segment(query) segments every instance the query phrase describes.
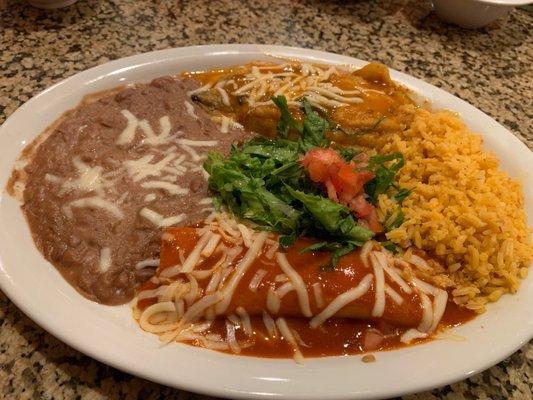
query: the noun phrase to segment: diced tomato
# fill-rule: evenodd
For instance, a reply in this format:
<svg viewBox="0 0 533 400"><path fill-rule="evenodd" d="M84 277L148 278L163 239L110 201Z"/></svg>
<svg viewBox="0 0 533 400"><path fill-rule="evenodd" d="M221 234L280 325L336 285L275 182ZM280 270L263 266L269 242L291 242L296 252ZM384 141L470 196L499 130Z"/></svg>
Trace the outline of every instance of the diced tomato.
<svg viewBox="0 0 533 400"><path fill-rule="evenodd" d="M364 333L364 335L363 346L365 351L373 351L378 349L382 343L384 339L384 337L382 333L375 329L370 329Z"/></svg>
<svg viewBox="0 0 533 400"><path fill-rule="evenodd" d="M314 182L320 182L324 183L329 177L329 167L334 166L339 163L342 163L343 161L338 153L331 149L319 148L314 148L307 152L301 162L308 171L311 178Z"/></svg>
<svg viewBox="0 0 533 400"><path fill-rule="evenodd" d="M323 164L316 162L311 162L307 165L307 169L311 179L315 182L323 182L327 179L329 175L327 167Z"/></svg>
<svg viewBox="0 0 533 400"><path fill-rule="evenodd" d="M353 197L361 190L361 186L358 175L350 165L344 164L339 170L338 175L340 182L341 180L342 188L343 192L347 195Z"/></svg>
<svg viewBox="0 0 533 400"><path fill-rule="evenodd" d="M324 184L328 197L332 200L348 207L358 218L362 218L366 225L375 232L381 231L381 225L378 220L375 208L364 199L364 184L374 178L374 173L361 169L366 167L369 159L368 155L361 153L354 158L350 163L346 162L342 158L335 150L327 148L314 148L307 152L301 161L303 166L306 168L312 181Z"/></svg>
<svg viewBox="0 0 533 400"><path fill-rule="evenodd" d="M367 221L369 229L376 233L381 232L383 229L381 223L379 222L376 209L372 205L372 211L365 217L365 221Z"/></svg>
<svg viewBox="0 0 533 400"><path fill-rule="evenodd" d="M360 195L353 198L349 205L349 208L356 213L358 217L363 218L367 217L372 211L374 207L364 199L363 195Z"/></svg>
<svg viewBox="0 0 533 400"><path fill-rule="evenodd" d="M322 148L318 147L314 148L307 152L306 157L319 161L327 165L330 165L339 162L343 162L343 160L339 154L335 150L328 148Z"/></svg>
<svg viewBox="0 0 533 400"><path fill-rule="evenodd" d="M326 188L328 196L328 198L336 202L338 202L338 198L336 190L331 180L327 180L325 183Z"/></svg>
<svg viewBox="0 0 533 400"><path fill-rule="evenodd" d="M368 181L372 180L375 176L375 174L373 172L364 170L365 171L359 171L358 174L359 178L362 182L363 185L367 183Z"/></svg>

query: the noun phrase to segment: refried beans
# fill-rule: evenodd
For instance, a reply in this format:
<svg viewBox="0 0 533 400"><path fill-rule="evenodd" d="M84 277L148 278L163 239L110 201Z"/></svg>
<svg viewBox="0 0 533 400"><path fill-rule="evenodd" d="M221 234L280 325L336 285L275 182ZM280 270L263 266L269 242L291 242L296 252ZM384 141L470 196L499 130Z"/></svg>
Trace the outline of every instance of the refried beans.
<svg viewBox="0 0 533 400"><path fill-rule="evenodd" d="M24 171L26 178L22 207L30 226L35 243L44 255L78 291L91 300L106 304L121 304L132 299L136 286L150 277L159 257L161 231L168 226L191 226L203 220L213 209L205 172L202 167L206 152L213 150L228 152L233 142L242 140L252 134L236 126L219 126L207 112L191 102L188 93L199 87L199 83L189 78L162 77L154 80L149 84L140 84L103 95L96 99L83 102L75 109L69 112L36 149Z"/></svg>

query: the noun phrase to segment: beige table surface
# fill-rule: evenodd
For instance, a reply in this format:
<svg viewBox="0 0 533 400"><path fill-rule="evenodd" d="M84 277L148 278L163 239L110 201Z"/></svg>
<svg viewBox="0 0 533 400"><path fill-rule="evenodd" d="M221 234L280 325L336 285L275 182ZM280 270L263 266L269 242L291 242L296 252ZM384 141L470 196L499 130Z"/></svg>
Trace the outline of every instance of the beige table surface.
<svg viewBox="0 0 533 400"><path fill-rule="evenodd" d="M235 1L80 0L76 5L61 10L39 11L20 1L0 0L0 124L23 103L48 86L79 71L118 58L152 50L181 46L218 43L261 43L290 45L326 50L369 60L376 60L440 87L464 99L496 119L532 148L533 142L532 114L533 110L533 13L524 9L516 10L507 18L488 28L470 31L443 24L431 12L426 1ZM74 399L199 399L205 397L164 387L126 374L97 362L68 347L44 331L24 315L0 291L0 399ZM407 399L530 399L533 388L533 346L532 342L496 366L467 380L430 392L403 397Z"/></svg>

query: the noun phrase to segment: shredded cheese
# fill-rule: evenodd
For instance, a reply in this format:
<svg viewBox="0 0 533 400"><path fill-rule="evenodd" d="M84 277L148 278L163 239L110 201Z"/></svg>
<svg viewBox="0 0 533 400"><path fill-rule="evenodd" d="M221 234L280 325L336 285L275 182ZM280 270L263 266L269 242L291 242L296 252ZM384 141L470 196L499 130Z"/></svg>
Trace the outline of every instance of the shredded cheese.
<svg viewBox="0 0 533 400"><path fill-rule="evenodd" d="M228 316L227 315L227 319L236 327L240 327L241 326L241 322L240 318L235 315L236 314L232 314Z"/></svg>
<svg viewBox="0 0 533 400"><path fill-rule="evenodd" d="M178 318L182 318L185 312L185 304L184 300L180 298L176 298L174 302Z"/></svg>
<svg viewBox="0 0 533 400"><path fill-rule="evenodd" d="M261 282L266 275L267 271L263 269L258 269L250 281L249 286L249 290L255 293L257 290Z"/></svg>
<svg viewBox="0 0 533 400"><path fill-rule="evenodd" d="M376 256L376 255L373 251L370 255L371 265L372 263L375 279L375 301L374 306L372 312L372 317L380 317L383 315L385 307L385 285L384 270Z"/></svg>
<svg viewBox="0 0 533 400"><path fill-rule="evenodd" d="M222 295L218 292L213 293L215 294L208 295L203 297L188 308L183 317L182 320L185 323L190 323L196 321L206 309L218 303L222 299Z"/></svg>
<svg viewBox="0 0 533 400"><path fill-rule="evenodd" d="M130 111L125 109L121 110L121 114L125 117L127 121L127 125L121 133L117 139L117 144L121 145L130 143L133 141L139 121Z"/></svg>
<svg viewBox="0 0 533 400"><path fill-rule="evenodd" d="M414 340L416 339L425 338L429 335L428 334L424 332L420 332L419 330L413 328L408 330L401 335L400 340L403 343L408 344Z"/></svg>
<svg viewBox="0 0 533 400"><path fill-rule="evenodd" d="M401 295L397 292L390 286L386 284L385 287L385 292L396 304L400 305L402 304L404 300Z"/></svg>
<svg viewBox="0 0 533 400"><path fill-rule="evenodd" d="M300 306L303 316L310 318L312 315L310 307L309 299L307 290L302 278L292 267L289 263L284 253L276 253L276 260L278 264L282 270L289 278L297 293Z"/></svg>
<svg viewBox="0 0 533 400"><path fill-rule="evenodd" d="M221 237L221 235L215 234L213 234L202 251L201 255L206 258L210 257L213 253L215 251L216 247L220 241Z"/></svg>
<svg viewBox="0 0 533 400"><path fill-rule="evenodd" d="M253 238L252 237L252 233L245 225L241 224L237 224L237 227L240 232L242 236L245 247L250 247L252 243Z"/></svg>
<svg viewBox="0 0 533 400"><path fill-rule="evenodd" d="M100 166L91 167L84 163L78 155L73 158L73 163L77 171L78 175L77 179L67 181L62 184L62 191L73 189L85 192L98 191L99 195L103 195L102 190L105 186L110 186L110 183L104 180L102 176L103 168Z"/></svg>
<svg viewBox="0 0 533 400"><path fill-rule="evenodd" d="M236 333L235 326L230 321L226 321L226 328L227 334L226 339L229 346L232 352L237 354L241 352L241 349L236 339Z"/></svg>
<svg viewBox="0 0 533 400"><path fill-rule="evenodd" d="M212 204L213 200L213 199L209 197L204 197L206 198L202 198L198 203L200 205L205 205Z"/></svg>
<svg viewBox="0 0 533 400"><path fill-rule="evenodd" d="M221 125L220 129L221 133L228 133L229 126L230 124L230 120L227 116L223 116L222 119Z"/></svg>
<svg viewBox="0 0 533 400"><path fill-rule="evenodd" d="M431 301L424 292L419 293L421 300L421 302L423 313L422 319L417 329L422 332L428 332L433 324L433 309Z"/></svg>
<svg viewBox="0 0 533 400"><path fill-rule="evenodd" d="M150 194L145 195L143 199L145 203L148 203L153 201L157 199L157 198L156 194L152 193L148 193Z"/></svg>
<svg viewBox="0 0 533 400"><path fill-rule="evenodd" d="M409 294L413 293L411 288L394 268L394 267L387 266L385 260L377 252L376 257L380 263L383 269L387 274L405 293Z"/></svg>
<svg viewBox="0 0 533 400"><path fill-rule="evenodd" d="M414 276L411 280L412 284L423 293L435 296L438 294L440 289L437 288L415 277Z"/></svg>
<svg viewBox="0 0 533 400"><path fill-rule="evenodd" d="M168 227L180 223L186 219L186 214L180 214L175 216L165 217L155 211L154 211L147 207L143 207L138 214L140 215L148 220L158 227Z"/></svg>
<svg viewBox="0 0 533 400"><path fill-rule="evenodd" d="M218 92L219 93L222 100L222 102L224 105L229 107L230 106L230 102L228 94L222 87L218 86L215 87L215 88Z"/></svg>
<svg viewBox="0 0 533 400"><path fill-rule="evenodd" d="M279 248L279 242L277 241L272 241L272 242L269 248L265 253L265 257L270 260L273 259Z"/></svg>
<svg viewBox="0 0 533 400"><path fill-rule="evenodd" d="M276 288L276 293L278 297L280 300L287 294L295 289L292 283L291 282L287 282L285 283L277 289Z"/></svg>
<svg viewBox="0 0 533 400"><path fill-rule="evenodd" d="M369 240L363 245L359 254L360 254L360 258L363 263L367 268L368 266L368 258L369 254L372 249L374 244L373 241Z"/></svg>
<svg viewBox="0 0 533 400"><path fill-rule="evenodd" d="M184 101L184 104L188 115L194 119L198 119L198 117L195 112L194 107L192 104L187 101Z"/></svg>
<svg viewBox="0 0 533 400"><path fill-rule="evenodd" d="M273 287L269 287L267 294L267 305L266 303L267 308L271 313L276 314L280 311L279 310L281 304L281 300L278 295L276 291L271 288Z"/></svg>
<svg viewBox="0 0 533 400"><path fill-rule="evenodd" d="M436 330L440 321L441 320L446 308L448 297L448 293L444 290L439 290L433 300L433 319L431 327L429 329L430 333Z"/></svg>
<svg viewBox="0 0 533 400"><path fill-rule="evenodd" d="M139 262L135 265L135 269L139 270L148 267L158 267L160 262L159 259L153 259L146 259Z"/></svg>
<svg viewBox="0 0 533 400"><path fill-rule="evenodd" d="M154 324L149 321L154 316L161 313L170 313L175 312L175 307L172 301L166 302L156 303L146 308L140 316L139 323L142 329L148 332L153 333L160 333L169 331L176 328L180 325L178 323L162 324Z"/></svg>
<svg viewBox="0 0 533 400"><path fill-rule="evenodd" d="M138 125L145 134L145 139L141 142L144 143L154 145L160 145L166 143L170 138L171 124L170 120L168 116L164 116L159 119L160 127L160 134L156 135L147 120L143 120L139 121Z"/></svg>
<svg viewBox="0 0 533 400"><path fill-rule="evenodd" d="M221 271L222 270L218 269L211 275L211 278L205 290L206 293L210 293L214 292L217 288L220 282L221 276Z"/></svg>
<svg viewBox="0 0 533 400"><path fill-rule="evenodd" d="M171 267L168 267L162 270L159 274L160 277L163 278L170 278L180 273L182 268L181 265L178 264Z"/></svg>
<svg viewBox="0 0 533 400"><path fill-rule="evenodd" d="M193 270L200 259L202 251L209 241L214 234L210 231L209 231L202 235L200 239L183 264L183 267L181 268L181 272L188 273Z"/></svg>
<svg viewBox="0 0 533 400"><path fill-rule="evenodd" d="M155 155L147 155L140 158L136 160L128 160L124 163L126 167L129 174L134 182L138 182L147 177L152 176L160 176L164 168L175 158L175 154L167 154L164 158L157 162L153 164L149 162L154 159Z"/></svg>
<svg viewBox="0 0 533 400"><path fill-rule="evenodd" d="M223 290L224 299L217 305L216 310L217 314L223 313L227 308L240 281L248 269L260 252L267 237L267 232L261 232L256 237L252 245L236 267L234 272L225 288Z"/></svg>
<svg viewBox="0 0 533 400"><path fill-rule="evenodd" d="M180 144L180 147L189 154L192 159L196 162L201 160L202 159L200 156L193 148L186 144Z"/></svg>
<svg viewBox="0 0 533 400"><path fill-rule="evenodd" d="M46 173L45 176L45 180L49 182L56 183L61 183L62 181L62 179L55 175L48 173Z"/></svg>
<svg viewBox="0 0 533 400"><path fill-rule="evenodd" d="M70 219L72 216L71 208L83 208L88 207L99 208L106 211L118 219L123 219L124 215L121 209L113 203L97 196L88 197L72 201L63 207L64 212Z"/></svg>
<svg viewBox="0 0 533 400"><path fill-rule="evenodd" d="M137 297L138 302L139 301L145 299L153 298L157 298L163 291L167 289L167 285L163 285L154 289L148 290L144 290L140 292L139 293Z"/></svg>
<svg viewBox="0 0 533 400"><path fill-rule="evenodd" d="M315 86L307 87L307 90L316 92L326 97L331 99L336 100L342 103L353 104L358 104L363 102L363 99L359 97L348 97L342 96L336 93L332 90L324 87Z"/></svg>
<svg viewBox="0 0 533 400"><path fill-rule="evenodd" d="M372 274L367 274L356 287L338 296L320 313L310 321L310 328L316 328L328 319L332 317L346 305L354 301L365 294L369 289L373 278Z"/></svg>
<svg viewBox="0 0 533 400"><path fill-rule="evenodd" d="M190 97L196 94L201 93L208 90L212 87L212 84L210 83L207 84L202 86L194 90L187 92L187 95Z"/></svg>
<svg viewBox="0 0 533 400"><path fill-rule="evenodd" d="M149 181L141 184L141 187L148 189L162 189L166 191L172 195L185 195L189 193L189 189L183 188L178 185L163 181Z"/></svg>
<svg viewBox="0 0 533 400"><path fill-rule="evenodd" d="M188 305L192 304L197 298L200 292L198 283L196 279L192 274L189 273L185 274L185 275L189 282L187 291L184 295L183 298Z"/></svg>
<svg viewBox="0 0 533 400"><path fill-rule="evenodd" d="M245 333L248 336L252 336L253 332L251 321L249 315L246 310L242 307L237 307L236 310L237 315L240 317L242 324L243 329Z"/></svg>
<svg viewBox="0 0 533 400"><path fill-rule="evenodd" d="M262 316L263 322L267 330L269 336L273 338L277 338L277 333L276 325L274 320L269 314L264 311L263 310Z"/></svg>
<svg viewBox="0 0 533 400"><path fill-rule="evenodd" d="M276 324L280 332L283 337L291 346L293 348L294 358L297 363L302 363L304 359L297 342L294 336L285 319L280 317L281 318L276 319Z"/></svg>
<svg viewBox="0 0 533 400"><path fill-rule="evenodd" d="M317 282L312 285L315 301L316 306L320 309L324 307L324 301L322 291L322 284L318 282Z"/></svg>
<svg viewBox="0 0 533 400"><path fill-rule="evenodd" d="M99 265L100 269L102 272L106 272L111 266L112 265L111 250L109 247L105 247L100 250L100 261Z"/></svg>
<svg viewBox="0 0 533 400"><path fill-rule="evenodd" d="M426 272L430 271L432 269L431 268L426 261L422 258L414 254L412 254L409 260L407 260L420 269Z"/></svg>
<svg viewBox="0 0 533 400"><path fill-rule="evenodd" d="M217 145L219 141L215 140L198 140L182 139L178 139L176 142L179 144L185 145L193 147L212 147Z"/></svg>

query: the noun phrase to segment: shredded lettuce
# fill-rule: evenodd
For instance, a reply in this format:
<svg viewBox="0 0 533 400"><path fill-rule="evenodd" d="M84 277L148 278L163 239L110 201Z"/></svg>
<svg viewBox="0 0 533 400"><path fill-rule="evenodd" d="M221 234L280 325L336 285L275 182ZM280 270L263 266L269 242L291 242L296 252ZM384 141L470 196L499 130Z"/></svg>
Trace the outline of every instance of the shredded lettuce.
<svg viewBox="0 0 533 400"><path fill-rule="evenodd" d="M388 213L385 217L384 224L383 222L385 232L387 232L394 229L400 227L404 220L404 214L401 207L397 206L392 212Z"/></svg>
<svg viewBox="0 0 533 400"><path fill-rule="evenodd" d="M233 215L255 222L258 228L279 233L281 246L290 247L299 236L317 237L320 242L308 247L302 251L328 250L332 252L331 266L335 266L340 258L374 237L374 233L358 223L348 208L327 198L322 189L310 180L299 159L311 148L329 146L326 134L332 125L312 109L311 105L305 98L302 103L303 121L296 120L290 112L284 95L271 98L281 111L281 116L277 127L279 136L275 139L255 138L232 148L229 157L216 152L210 152L203 166L209 174L209 186L218 196L213 204L219 208L223 203ZM389 155L371 157L369 167L377 176L364 187L370 200L375 203L379 194L387 192L394 184L395 175L403 164L403 157L399 152ZM346 160L350 160L360 151L352 148L340 148L340 153ZM391 227L401 223L399 215L389 216ZM289 140L292 131L298 135L296 140ZM409 194L401 191L397 195L405 196Z"/></svg>
<svg viewBox="0 0 533 400"><path fill-rule="evenodd" d="M272 100L280 110L281 116L277 126L277 130L279 135L283 138L287 138L290 130L293 129L301 134L303 129L300 123L294 118L289 109L285 96L280 95L272 98Z"/></svg>
<svg viewBox="0 0 533 400"><path fill-rule="evenodd" d="M402 153L397 152L386 155L378 155L370 158L369 169L375 173L375 178L367 183L365 186L365 192L369 197L371 204L377 204L378 195L387 193L391 188L395 188L395 179L397 172L403 167L405 162Z"/></svg>

